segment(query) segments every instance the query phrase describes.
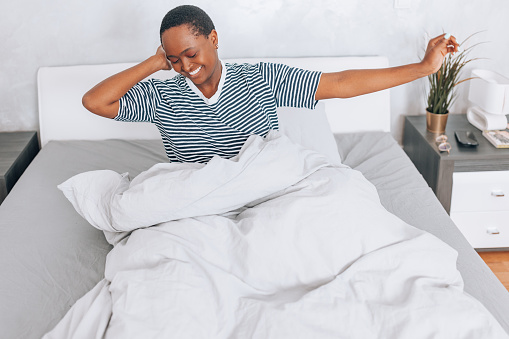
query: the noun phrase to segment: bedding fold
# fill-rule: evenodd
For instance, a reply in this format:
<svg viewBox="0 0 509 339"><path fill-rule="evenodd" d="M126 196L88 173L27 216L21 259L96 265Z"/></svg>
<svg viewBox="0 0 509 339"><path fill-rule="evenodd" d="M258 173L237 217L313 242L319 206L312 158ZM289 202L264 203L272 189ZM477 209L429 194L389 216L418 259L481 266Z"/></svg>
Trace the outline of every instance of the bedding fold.
<svg viewBox="0 0 509 339"><path fill-rule="evenodd" d="M225 213L244 206L252 201L262 198L294 184L320 168L328 165L327 159L322 155L293 143L285 136L275 131L271 131L265 140L253 135L246 142L237 156L230 159L225 159L215 156L208 164L186 163L160 163L141 173L129 183L128 173L121 174L106 170L92 171L79 174L58 186L72 203L76 210L95 227L104 231L117 232L126 232L168 221L205 215Z"/></svg>
<svg viewBox="0 0 509 339"><path fill-rule="evenodd" d="M378 338L508 338L502 328L484 306L463 291L463 281L456 267L456 251L432 235L409 225L385 210L380 203L376 189L360 173L345 166L330 166L323 156L293 144L285 137L274 131L265 139L255 136L250 137L238 156L229 160L214 158L207 165L185 164L159 164L129 181L127 175L102 171L84 173L70 179L59 187L81 215L107 235L111 232L131 232L118 237L107 258L102 293L107 289L110 298L103 299L105 309L110 310L108 327L90 326L88 338ZM79 302L46 338L73 337L71 319L104 319L105 315L87 302Z"/></svg>

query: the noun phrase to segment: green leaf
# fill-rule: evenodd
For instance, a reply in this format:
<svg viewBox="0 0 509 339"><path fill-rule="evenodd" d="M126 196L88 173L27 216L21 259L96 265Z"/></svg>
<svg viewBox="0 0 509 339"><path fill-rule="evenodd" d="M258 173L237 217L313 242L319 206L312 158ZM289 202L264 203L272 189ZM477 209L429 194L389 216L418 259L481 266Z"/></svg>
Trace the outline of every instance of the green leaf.
<svg viewBox="0 0 509 339"><path fill-rule="evenodd" d="M448 112L450 105L455 101L455 86L472 79L473 78L461 79L461 73L463 69L468 63L481 59L482 58L474 58L468 59L467 56L471 51L474 48L485 42L481 42L474 45L453 56L449 54L445 57L443 63L437 72L428 76L429 85L430 85L427 101L427 110L433 113L440 114L444 114ZM472 37L481 32L476 32L467 38L463 43L470 39Z"/></svg>

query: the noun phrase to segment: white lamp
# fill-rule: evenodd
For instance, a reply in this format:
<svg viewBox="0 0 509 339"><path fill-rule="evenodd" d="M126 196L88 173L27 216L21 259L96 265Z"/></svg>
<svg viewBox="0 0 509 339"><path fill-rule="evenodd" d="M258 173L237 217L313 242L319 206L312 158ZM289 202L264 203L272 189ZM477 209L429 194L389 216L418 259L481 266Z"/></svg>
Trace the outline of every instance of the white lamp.
<svg viewBox="0 0 509 339"><path fill-rule="evenodd" d="M473 79L470 79L469 100L473 105L467 111L467 118L470 123L481 130L489 130L506 129L507 123L506 114L509 114L509 79L495 72L479 69L475 69L471 71Z"/></svg>

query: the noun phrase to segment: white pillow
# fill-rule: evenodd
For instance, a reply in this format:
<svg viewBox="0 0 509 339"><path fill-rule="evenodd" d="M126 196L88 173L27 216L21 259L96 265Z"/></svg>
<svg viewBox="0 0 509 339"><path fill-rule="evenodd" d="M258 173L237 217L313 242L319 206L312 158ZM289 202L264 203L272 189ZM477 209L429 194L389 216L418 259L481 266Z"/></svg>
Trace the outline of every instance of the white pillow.
<svg viewBox="0 0 509 339"><path fill-rule="evenodd" d="M278 107L277 111L279 122L281 132L286 135L289 139L305 148L315 151L326 156L332 165L340 165L341 161L336 142L333 135L325 113L325 104L319 101L314 110L304 108L282 107Z"/></svg>
<svg viewBox="0 0 509 339"><path fill-rule="evenodd" d="M98 170L82 173L74 176L63 183L57 186L72 204L77 212L93 226L101 230L115 231L111 225L112 223L110 209L110 204L113 198L117 193L121 193L129 188L129 180L128 173L119 174L110 170Z"/></svg>

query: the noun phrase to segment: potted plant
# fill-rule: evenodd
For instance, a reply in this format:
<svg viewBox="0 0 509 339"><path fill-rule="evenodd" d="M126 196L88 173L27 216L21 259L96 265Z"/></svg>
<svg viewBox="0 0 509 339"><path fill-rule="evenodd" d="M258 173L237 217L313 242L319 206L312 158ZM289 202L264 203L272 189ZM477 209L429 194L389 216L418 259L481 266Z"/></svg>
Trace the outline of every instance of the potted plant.
<svg viewBox="0 0 509 339"><path fill-rule="evenodd" d="M427 102L426 114L427 130L433 133L444 133L447 121L450 106L454 102L456 94L455 91L457 85L472 78L460 80L460 74L465 65L472 61L477 60L477 58L473 59L467 59L468 52L477 44L453 55L450 53L445 57L442 65L437 72L428 76L429 83L430 87ZM476 33L466 39L465 42L471 37Z"/></svg>

